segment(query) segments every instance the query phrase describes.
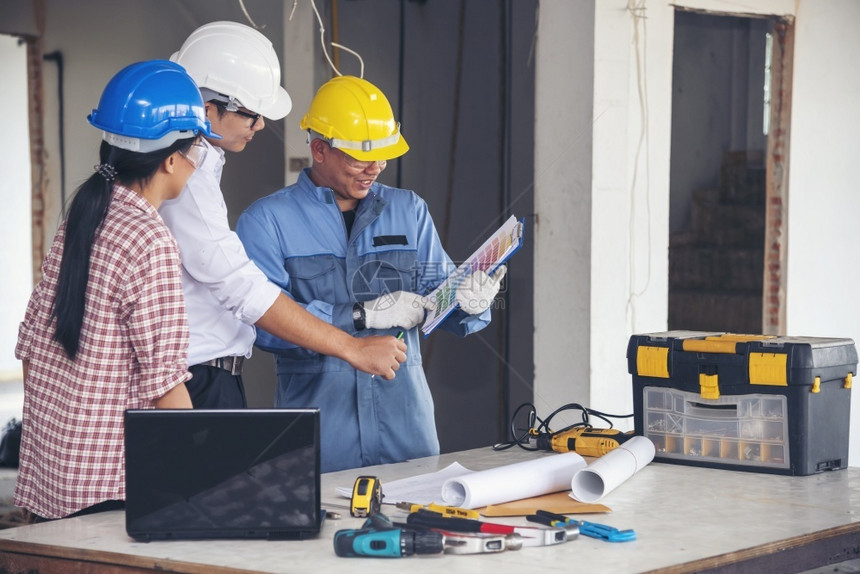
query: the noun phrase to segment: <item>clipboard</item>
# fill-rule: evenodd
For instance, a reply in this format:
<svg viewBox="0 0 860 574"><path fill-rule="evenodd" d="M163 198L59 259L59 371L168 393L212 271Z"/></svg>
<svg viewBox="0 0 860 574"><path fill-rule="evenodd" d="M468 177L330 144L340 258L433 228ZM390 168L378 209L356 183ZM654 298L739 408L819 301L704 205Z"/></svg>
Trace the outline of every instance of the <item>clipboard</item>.
<svg viewBox="0 0 860 574"><path fill-rule="evenodd" d="M458 307L455 296L457 288L465 278L477 271L482 270L491 275L497 268L508 260L522 245L525 222L524 218L519 220L513 215L465 261L453 272L435 289L427 295L428 299L435 302L435 308L429 312L421 329L425 336L429 335L434 329Z"/></svg>

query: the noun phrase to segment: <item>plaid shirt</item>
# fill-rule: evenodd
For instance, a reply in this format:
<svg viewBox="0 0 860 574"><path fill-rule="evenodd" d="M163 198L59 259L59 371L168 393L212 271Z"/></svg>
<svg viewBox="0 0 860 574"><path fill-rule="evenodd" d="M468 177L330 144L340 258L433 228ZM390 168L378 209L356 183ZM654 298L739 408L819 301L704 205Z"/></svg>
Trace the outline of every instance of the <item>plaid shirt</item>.
<svg viewBox="0 0 860 574"><path fill-rule="evenodd" d="M75 361L70 361L61 345L53 340L55 322L50 319L62 256L65 224L59 228L42 269L43 277L32 293L19 333L16 358L29 361L29 372L24 387L23 428L19 474L13 503L46 518L60 518L107 499L125 499L123 412L130 408L152 408L152 401L191 377L186 362L188 328L182 291L178 247L154 207L136 193L117 185L105 220L95 239L91 254L89 280L79 350Z"/></svg>

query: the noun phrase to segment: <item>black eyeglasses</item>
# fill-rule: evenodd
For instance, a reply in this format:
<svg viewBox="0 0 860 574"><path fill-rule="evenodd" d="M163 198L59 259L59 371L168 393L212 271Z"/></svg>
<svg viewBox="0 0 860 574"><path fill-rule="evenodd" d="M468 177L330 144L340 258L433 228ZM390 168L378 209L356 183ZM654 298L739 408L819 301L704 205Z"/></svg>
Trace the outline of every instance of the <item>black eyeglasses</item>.
<svg viewBox="0 0 860 574"><path fill-rule="evenodd" d="M261 116L261 114L248 112L237 109L228 109L232 106L226 102L224 102L217 100L210 100L214 105L241 116L252 120L251 124L247 127L251 129L254 127Z"/></svg>

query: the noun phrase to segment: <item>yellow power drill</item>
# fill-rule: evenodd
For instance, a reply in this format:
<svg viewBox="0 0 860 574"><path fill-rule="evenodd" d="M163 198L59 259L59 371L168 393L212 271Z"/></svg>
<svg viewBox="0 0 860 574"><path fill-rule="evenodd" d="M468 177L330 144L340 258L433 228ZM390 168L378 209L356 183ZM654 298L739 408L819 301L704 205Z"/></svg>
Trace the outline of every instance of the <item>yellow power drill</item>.
<svg viewBox="0 0 860 574"><path fill-rule="evenodd" d="M634 436L633 431L623 432L616 429L597 429L587 426L579 426L552 433L535 433L530 441L534 447L540 450L550 450L561 453L573 451L583 456L599 457L607 453Z"/></svg>

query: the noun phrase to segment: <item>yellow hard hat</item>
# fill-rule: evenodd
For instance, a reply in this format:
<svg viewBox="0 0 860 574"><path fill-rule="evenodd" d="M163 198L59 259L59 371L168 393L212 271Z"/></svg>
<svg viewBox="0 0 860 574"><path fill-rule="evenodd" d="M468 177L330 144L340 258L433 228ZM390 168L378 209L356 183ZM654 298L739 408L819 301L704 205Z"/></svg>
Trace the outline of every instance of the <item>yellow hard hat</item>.
<svg viewBox="0 0 860 574"><path fill-rule="evenodd" d="M301 129L315 132L326 138L329 144L360 161L391 160L404 154L410 149L400 132L400 124L395 121L392 109L385 95L375 86L366 80L352 76L338 76L323 84L317 92L306 115L302 119L300 125Z"/></svg>

